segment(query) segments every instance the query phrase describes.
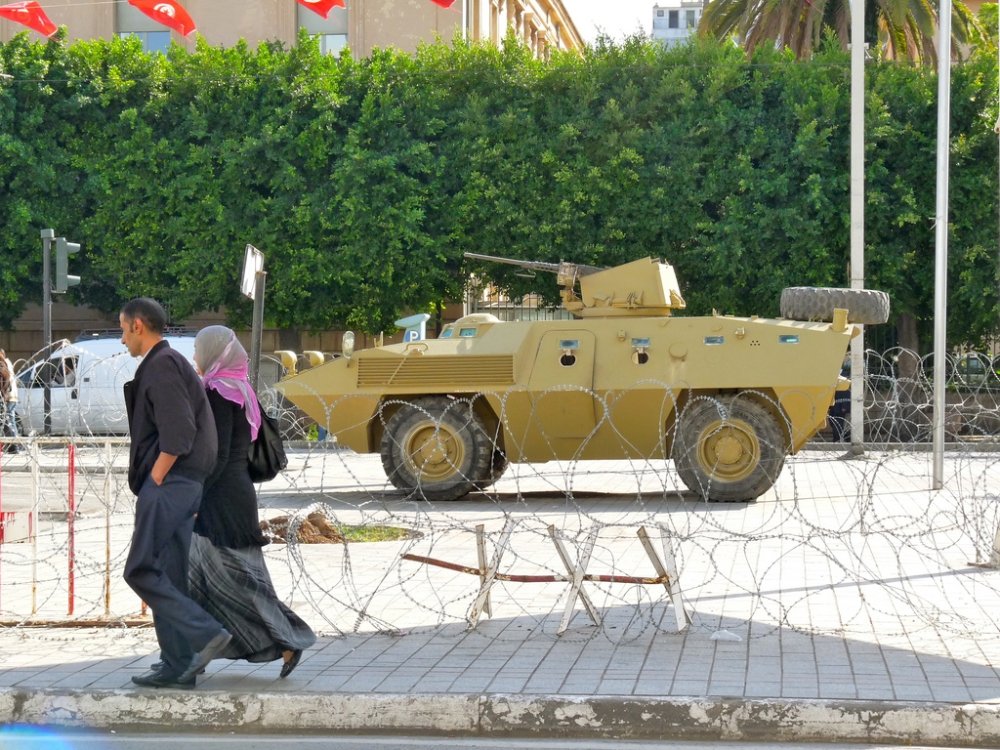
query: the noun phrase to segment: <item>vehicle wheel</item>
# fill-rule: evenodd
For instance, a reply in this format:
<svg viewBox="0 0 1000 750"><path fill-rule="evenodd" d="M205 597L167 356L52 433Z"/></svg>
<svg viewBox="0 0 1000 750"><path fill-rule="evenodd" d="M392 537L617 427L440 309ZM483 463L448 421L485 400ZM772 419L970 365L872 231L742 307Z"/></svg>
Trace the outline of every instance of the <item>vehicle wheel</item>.
<svg viewBox="0 0 1000 750"><path fill-rule="evenodd" d="M492 458L489 470L489 475L487 479L481 480L475 483L476 488L481 490L493 485L502 477L509 465L509 462L503 450L498 447L493 447L491 441L490 448L492 451Z"/></svg>
<svg viewBox="0 0 1000 750"><path fill-rule="evenodd" d="M477 487L475 478L489 476L492 457L492 444L487 437L481 421L467 401L454 400L443 396L435 396L416 399L401 406L387 421L380 445L383 466L387 476L395 487L409 491L412 497L441 501L459 499Z"/></svg>
<svg viewBox="0 0 1000 750"><path fill-rule="evenodd" d="M882 324L888 320L890 305L888 294L876 290L812 287L789 287L782 291L780 301L780 313L782 317L794 320L832 322L834 308L848 309L848 323L867 324Z"/></svg>
<svg viewBox="0 0 1000 750"><path fill-rule="evenodd" d="M700 398L690 403L679 416L672 454L680 477L689 490L708 500L723 502L752 501L771 488L781 471L789 447L784 428L767 408L753 399L738 396L718 399Z"/></svg>

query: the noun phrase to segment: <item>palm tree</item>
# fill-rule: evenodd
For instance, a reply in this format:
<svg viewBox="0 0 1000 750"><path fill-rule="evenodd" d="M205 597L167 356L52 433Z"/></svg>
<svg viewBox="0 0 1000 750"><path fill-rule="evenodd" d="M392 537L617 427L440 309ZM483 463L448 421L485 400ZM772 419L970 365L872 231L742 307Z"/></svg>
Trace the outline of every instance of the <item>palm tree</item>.
<svg viewBox="0 0 1000 750"><path fill-rule="evenodd" d="M772 43L791 49L798 58L808 58L819 44L827 29L832 30L846 49L850 39L850 0L711 0L703 13L699 28L699 34L721 38L735 35L750 54L759 45ZM906 60L929 65L936 64L937 9L927 0L868 0L866 17L866 39L870 42L877 38L877 46L871 45L875 55L882 59ZM980 30L977 20L961 0L953 0L952 23L952 45L958 57Z"/></svg>

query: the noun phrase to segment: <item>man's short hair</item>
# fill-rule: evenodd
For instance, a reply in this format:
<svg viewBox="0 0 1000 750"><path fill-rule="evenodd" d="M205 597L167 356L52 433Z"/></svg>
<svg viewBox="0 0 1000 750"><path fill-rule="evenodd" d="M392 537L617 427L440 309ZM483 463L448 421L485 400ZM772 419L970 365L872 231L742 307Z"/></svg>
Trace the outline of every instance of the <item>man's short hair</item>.
<svg viewBox="0 0 1000 750"><path fill-rule="evenodd" d="M147 297L131 299L121 308L121 313L130 320L142 320L145 326L150 332L162 334L167 324L167 316L162 306L154 299Z"/></svg>

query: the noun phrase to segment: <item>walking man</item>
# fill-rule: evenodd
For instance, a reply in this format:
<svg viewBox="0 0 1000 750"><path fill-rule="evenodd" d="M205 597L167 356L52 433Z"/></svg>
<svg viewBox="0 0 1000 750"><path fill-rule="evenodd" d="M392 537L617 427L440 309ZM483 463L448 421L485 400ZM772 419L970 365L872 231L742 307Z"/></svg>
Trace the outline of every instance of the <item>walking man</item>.
<svg viewBox="0 0 1000 750"><path fill-rule="evenodd" d="M128 481L137 498L133 536L124 571L125 582L150 606L162 660L151 672L131 678L139 686L189 689L195 686L196 675L227 646L231 636L216 620L187 595L188 557L195 516L200 504L203 482L215 464L217 451L215 423L203 384L189 362L162 338L167 314L153 298L136 298L125 304L120 314L122 341L132 356L143 358L133 379L123 386L131 438Z"/></svg>

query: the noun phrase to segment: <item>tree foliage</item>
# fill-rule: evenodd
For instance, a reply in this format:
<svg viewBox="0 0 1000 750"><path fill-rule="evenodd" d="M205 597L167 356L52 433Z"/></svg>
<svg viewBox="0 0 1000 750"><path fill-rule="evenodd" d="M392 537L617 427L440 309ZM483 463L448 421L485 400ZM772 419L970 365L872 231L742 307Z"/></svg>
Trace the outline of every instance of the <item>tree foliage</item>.
<svg viewBox="0 0 1000 750"><path fill-rule="evenodd" d="M851 4L848 0L800 0L777 2L759 2L755 0L710 0L699 23L699 32L721 40L733 35L748 52L752 53L762 46L777 46L791 50L798 59L807 59L820 47L825 35L832 34L846 51L850 42ZM876 59L906 61L932 65L937 62L938 10L930 0L870 0L866 5L864 37ZM952 56L962 58L968 45L980 39L985 32L976 17L961 0L954 0L951 15Z"/></svg>
<svg viewBox="0 0 1000 750"><path fill-rule="evenodd" d="M174 46L168 55L145 55L135 40L38 43L20 35L0 46L0 70L13 77L0 88L0 324L7 325L40 293L40 228L51 227L84 245L72 262L84 282L70 294L77 300L112 312L131 295L148 294L163 299L177 319L203 309L226 308L234 324L249 321L250 304L239 295L237 279L246 243L257 245L268 257L267 317L274 326L309 329L348 325L367 331L389 330L399 315L461 298L469 251L520 258L609 265L649 255L674 263L692 313L776 314L780 288L790 285L846 285L849 253L849 58L832 39L804 63L787 51L762 48L749 58L731 45L707 41L668 50L636 38L538 62L511 37L501 45L427 44L414 56L384 49L363 60L323 55L306 35L290 50L276 44L222 49L200 43L192 54ZM911 315L929 333L933 295L936 79L929 69L877 62L868 65L867 123L866 246L869 285L891 292L895 312ZM995 332L998 313L997 63L994 40L983 38L980 51L953 72L949 300L954 341L973 343ZM514 293L556 291L549 277L526 281L504 266L477 267Z"/></svg>

